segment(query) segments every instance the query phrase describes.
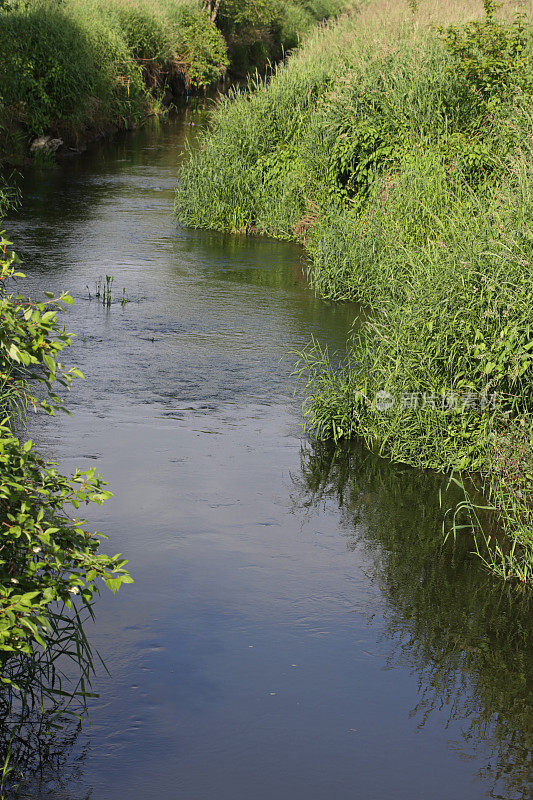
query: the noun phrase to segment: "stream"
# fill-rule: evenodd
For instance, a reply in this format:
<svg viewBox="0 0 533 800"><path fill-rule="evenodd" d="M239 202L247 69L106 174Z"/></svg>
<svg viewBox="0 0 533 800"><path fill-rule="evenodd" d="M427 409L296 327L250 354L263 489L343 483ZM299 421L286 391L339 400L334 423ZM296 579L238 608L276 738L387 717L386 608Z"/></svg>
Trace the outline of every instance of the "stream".
<svg viewBox="0 0 533 800"><path fill-rule="evenodd" d="M110 483L114 496L100 508L88 509L89 524L110 537L103 549L128 557L135 584L100 594L85 632L107 668L98 667L89 719L73 723L70 735L58 741L58 753L25 785L23 797L80 800L398 800L479 800L486 797L527 800L529 796L531 623L526 603L483 571L467 539L442 545L441 478L385 462L355 445L337 451L302 434L301 394L295 393L294 354L313 337L342 355L354 316L353 306L321 302L306 286L304 253L293 243L183 229L172 214L173 192L187 143L194 148L202 114L192 111L100 144L47 170L27 170L21 178L23 206L5 225L24 261L23 293L69 290L75 299L64 323L77 336L63 360L82 369L87 381L76 381L67 401L73 416L29 419L30 434L42 452L66 470L95 468ZM113 303L107 308L95 298L95 283L104 275L113 275Z"/></svg>

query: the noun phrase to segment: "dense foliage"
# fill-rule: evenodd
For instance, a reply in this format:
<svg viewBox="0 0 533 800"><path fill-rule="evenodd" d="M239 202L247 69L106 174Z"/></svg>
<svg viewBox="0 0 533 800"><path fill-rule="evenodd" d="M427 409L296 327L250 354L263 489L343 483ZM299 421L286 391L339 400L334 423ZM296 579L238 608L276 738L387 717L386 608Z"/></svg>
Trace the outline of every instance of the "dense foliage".
<svg viewBox="0 0 533 800"><path fill-rule="evenodd" d="M496 573L529 582L533 579L533 330L531 321L533 154L531 107L533 66L531 30L524 17L497 17L493 0L485 0L482 20L465 19L460 4L398 3L392 15L388 4L375 1L358 14L318 33L269 83L261 83L249 100L238 92L220 108L199 154L183 168L175 205L182 220L196 226L259 232L304 241L310 253L309 278L319 294L330 299L363 301L366 311L343 370L332 370L326 353L315 347L306 352L300 365L308 380L307 419L319 436L340 439L360 435L381 454L415 466L471 472L493 509L492 520L481 523L473 502L469 504L479 552ZM380 391L393 401L386 410L375 405Z"/></svg>
<svg viewBox="0 0 533 800"><path fill-rule="evenodd" d="M287 51L297 46L301 37L318 21L322 21L338 14L347 0L221 0L207 1L212 10L211 15L224 35L228 45L228 49L233 72L242 75L257 67L261 68L268 62L279 61Z"/></svg>
<svg viewBox="0 0 533 800"><path fill-rule="evenodd" d="M82 521L72 516L68 509L92 502L100 504L109 494L100 478L91 470L65 476L37 453L31 440L23 441L15 434L14 421L21 420L28 409L39 410L52 414L62 406L62 399L55 393L54 384L69 386L73 378L82 376L75 368L67 369L60 360L61 352L71 342L58 320L61 304L73 302L66 292L55 298L48 293L45 302L35 302L22 296L6 293L5 282L24 276L14 272L16 257L3 235L0 239L0 402L2 415L0 433L0 681L9 681L9 655L33 657L36 647L46 647L55 627L50 619L62 605L70 606L76 596L78 605L89 607L99 579L115 592L123 582L132 582L119 556L109 557L98 552L101 537L86 530Z"/></svg>
<svg viewBox="0 0 533 800"><path fill-rule="evenodd" d="M147 0L60 0L11 0L0 5L0 36L5 45L0 66L0 156L12 160L25 156L32 139L45 135L59 138L72 147L114 127L130 127L140 123L147 115L187 93L206 89L220 81L230 67L233 74L243 75L247 70L265 67L268 61L279 59L313 23L337 12L343 0L326 0L303 3L299 0L264 0L258 3L247 0L222 0L214 9L195 0L168 0L158 3Z"/></svg>

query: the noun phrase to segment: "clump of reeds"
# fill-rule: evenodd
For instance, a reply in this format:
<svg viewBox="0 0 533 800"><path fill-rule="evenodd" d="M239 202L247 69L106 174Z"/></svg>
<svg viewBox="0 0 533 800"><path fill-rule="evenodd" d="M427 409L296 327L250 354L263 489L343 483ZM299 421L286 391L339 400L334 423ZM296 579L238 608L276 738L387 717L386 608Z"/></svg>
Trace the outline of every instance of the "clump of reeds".
<svg viewBox="0 0 533 800"><path fill-rule="evenodd" d="M112 289L114 281L114 276L106 275L104 276L99 276L95 283L95 299L103 304L102 305L108 308L112 305ZM121 307L123 307L131 301L126 294L126 290L124 286L120 300ZM88 285L86 287L88 291L89 299L90 301L92 299L92 295Z"/></svg>

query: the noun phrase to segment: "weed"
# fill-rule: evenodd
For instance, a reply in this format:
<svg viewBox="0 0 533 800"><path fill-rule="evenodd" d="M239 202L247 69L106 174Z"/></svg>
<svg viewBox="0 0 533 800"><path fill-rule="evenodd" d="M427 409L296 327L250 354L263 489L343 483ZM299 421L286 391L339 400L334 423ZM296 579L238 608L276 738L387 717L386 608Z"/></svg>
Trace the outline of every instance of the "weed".
<svg viewBox="0 0 533 800"><path fill-rule="evenodd" d="M108 275L98 277L95 283L95 299L102 303L103 306L109 308L113 302L112 297L112 289L115 277ZM121 306L124 307L130 300L126 293L125 286L122 290L120 301ZM89 286L86 285L89 300L92 300L92 295Z"/></svg>

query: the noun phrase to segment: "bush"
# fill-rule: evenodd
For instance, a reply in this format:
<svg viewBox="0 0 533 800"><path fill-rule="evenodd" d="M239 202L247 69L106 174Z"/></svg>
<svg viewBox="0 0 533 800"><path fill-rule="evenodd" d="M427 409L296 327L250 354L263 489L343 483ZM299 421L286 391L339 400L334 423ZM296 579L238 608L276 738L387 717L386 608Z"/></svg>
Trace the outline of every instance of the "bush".
<svg viewBox="0 0 533 800"><path fill-rule="evenodd" d="M298 45L301 37L307 34L313 25L338 14L345 4L345 0L319 0L307 3L300 0L221 0L216 14L216 22L228 41L232 72L243 76L255 68L262 69L269 63L282 59L287 52ZM215 0L207 5L214 10L217 4Z"/></svg>
<svg viewBox="0 0 533 800"><path fill-rule="evenodd" d="M121 118L139 117L146 107L145 91L140 72L130 56L124 41L118 32L96 19L85 22L73 14L68 14L62 9L34 3L30 8L0 14L0 34L3 40L10 43L5 49L0 69L0 100L4 110L2 115L4 126L22 128L26 137L34 137L50 131L67 136L86 127L100 128Z"/></svg>
<svg viewBox="0 0 533 800"><path fill-rule="evenodd" d="M143 0L127 3L116 0L112 4L97 5L97 13L119 27L132 57L140 63L148 83L152 89L163 90L177 71L181 76L186 90L191 87L204 89L220 80L229 64L225 40L205 11L198 4L169 0L158 7ZM86 0L78 0L81 6L86 5Z"/></svg>
<svg viewBox="0 0 533 800"><path fill-rule="evenodd" d="M485 17L484 21L475 21L461 27L453 26L439 29L447 49L454 57L454 70L461 77L477 96L481 96L490 106L494 103L509 99L509 91L516 93L522 91L530 92L533 88L531 69L530 43L523 17L518 15L515 24L511 25L497 21L495 14L497 6L495 0L484 0Z"/></svg>
<svg viewBox="0 0 533 800"><path fill-rule="evenodd" d="M132 582L119 556L109 557L98 553L100 542L99 536L86 530L82 521L67 514L67 506L78 508L81 503L94 502L100 504L109 494L94 470L64 476L38 455L31 440L23 442L14 434L13 420L28 407L54 413L62 405L52 386L55 382L68 387L73 377L82 375L75 369L68 370L59 362L60 353L71 341L57 320L61 303L71 303L72 299L66 294L37 303L5 292L5 280L21 275L13 272L17 259L3 235L0 240L0 404L2 415L0 426L0 460L2 479L0 486L0 515L2 522L0 556L0 652L6 654L22 654L31 659L37 646L46 648L54 627L50 620L55 608L65 604L69 607L76 596L83 607L88 607L101 579L115 592L122 583ZM39 397L32 385L45 388L44 396ZM2 668L0 681L10 681Z"/></svg>
<svg viewBox="0 0 533 800"><path fill-rule="evenodd" d="M0 82L2 101L9 106L19 105L21 118L26 120L30 135L36 135L44 131L63 114L69 115L75 112L80 96L88 96L93 88L94 67L89 40L74 22L65 19L60 12L42 7L25 13L13 13L0 16L0 36L11 45L6 48L0 66Z"/></svg>
<svg viewBox="0 0 533 800"><path fill-rule="evenodd" d="M162 19L154 15L148 8L141 5L117 5L115 9L118 23L129 50L134 59L141 60L153 60L161 64L168 62L173 56L171 44L169 40L169 36Z"/></svg>
<svg viewBox="0 0 533 800"><path fill-rule="evenodd" d="M176 50L180 58L186 63L188 82L197 88L210 86L223 76L229 64L226 45L223 35L217 29L203 10L197 7L178 4L169 9L169 22L174 26L176 38Z"/></svg>

